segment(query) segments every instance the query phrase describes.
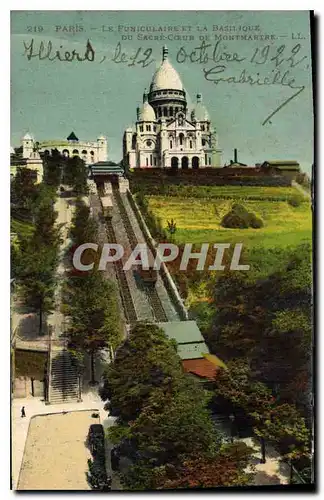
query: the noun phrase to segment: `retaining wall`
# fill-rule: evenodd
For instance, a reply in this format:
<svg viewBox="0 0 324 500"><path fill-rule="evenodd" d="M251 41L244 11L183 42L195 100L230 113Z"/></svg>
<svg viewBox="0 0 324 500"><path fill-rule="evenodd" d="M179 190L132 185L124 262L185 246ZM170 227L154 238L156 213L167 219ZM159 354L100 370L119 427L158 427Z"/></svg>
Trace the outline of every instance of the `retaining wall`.
<svg viewBox="0 0 324 500"><path fill-rule="evenodd" d="M161 276L167 291L172 299L181 320L188 320L189 318L188 312L185 306L177 288L164 262L161 263L160 274ZM138 206L131 192L127 190L127 194L130 204L133 209L140 227L143 233L147 243L155 259L156 258L157 250L156 249L157 243L152 237Z"/></svg>

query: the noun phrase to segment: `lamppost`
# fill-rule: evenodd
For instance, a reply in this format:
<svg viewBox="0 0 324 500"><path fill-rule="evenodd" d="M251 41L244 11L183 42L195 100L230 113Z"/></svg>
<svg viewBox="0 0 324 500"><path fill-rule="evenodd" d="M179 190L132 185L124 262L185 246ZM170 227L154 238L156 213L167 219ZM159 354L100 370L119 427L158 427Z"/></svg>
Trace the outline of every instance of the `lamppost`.
<svg viewBox="0 0 324 500"><path fill-rule="evenodd" d="M235 442L234 441L234 424L235 418L234 414L231 413L229 416L230 422L230 429L231 439L231 443Z"/></svg>
<svg viewBox="0 0 324 500"><path fill-rule="evenodd" d="M293 484L293 468L292 459L290 459L290 477L289 484Z"/></svg>
<svg viewBox="0 0 324 500"><path fill-rule="evenodd" d="M265 464L266 463L266 459L265 440L263 434L262 436L262 432L264 428L265 419L263 416L261 419L261 434L260 438L261 448L261 458L260 462L261 464Z"/></svg>

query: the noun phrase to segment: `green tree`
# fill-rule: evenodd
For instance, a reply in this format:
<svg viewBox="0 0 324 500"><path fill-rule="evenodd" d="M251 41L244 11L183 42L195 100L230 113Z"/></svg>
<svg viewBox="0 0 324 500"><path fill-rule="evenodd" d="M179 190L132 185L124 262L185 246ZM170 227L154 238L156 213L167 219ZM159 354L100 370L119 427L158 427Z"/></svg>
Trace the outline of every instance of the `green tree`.
<svg viewBox="0 0 324 500"><path fill-rule="evenodd" d="M237 442L229 445L223 445L220 449L214 456L198 455L186 459L176 466L172 464L159 468L157 472L154 486L158 489L181 489L210 488L222 486L228 487L233 486L244 486L252 483L253 473L246 472L251 455L251 451L245 443Z"/></svg>
<svg viewBox="0 0 324 500"><path fill-rule="evenodd" d="M81 158L77 156L73 156L72 158L68 158L64 166L63 177L64 183L72 187L73 190L77 196L87 194L88 190L87 185L88 170L84 162Z"/></svg>
<svg viewBox="0 0 324 500"><path fill-rule="evenodd" d="M44 172L44 183L57 189L61 183L64 167L66 163L66 158L56 149L52 149L51 154L43 154Z"/></svg>
<svg viewBox="0 0 324 500"><path fill-rule="evenodd" d="M137 417L150 396L153 389L158 387L162 390L169 387L170 383L182 375L180 360L176 354L176 345L168 339L162 329L153 324L139 323L133 327L123 345L117 350L115 360L106 370L105 378L112 407L118 409L121 420L127 422Z"/></svg>
<svg viewBox="0 0 324 500"><path fill-rule="evenodd" d="M18 278L20 286L20 295L26 303L37 311L39 315L39 333L42 333L43 317L52 311L54 304L55 278L55 270L57 263L57 253L55 248L48 248L44 246L38 246L34 245L34 240L27 242L21 255L21 259L18 271Z"/></svg>
<svg viewBox="0 0 324 500"><path fill-rule="evenodd" d="M171 239L173 238L176 232L177 228L176 222L172 219L169 221L167 221L167 230L170 235Z"/></svg>
<svg viewBox="0 0 324 500"><path fill-rule="evenodd" d="M252 419L252 423L255 434L260 437L263 458L265 462L265 450L264 441L268 440L280 446L282 453L289 458L296 457L308 452L309 436L304 419L293 405L282 404L272 394L269 388L264 384L252 378L249 364L241 360L229 362L226 370L220 369L214 382L215 386L215 393L220 407L226 410L228 414L232 413L236 414L243 410L246 415Z"/></svg>
<svg viewBox="0 0 324 500"><path fill-rule="evenodd" d="M241 358L249 362L255 378L265 383L279 394L285 402L301 405L305 408L310 408L309 399L311 392L311 355L312 333L311 307L312 295L310 249L309 245L301 245L294 251L288 250L281 258L276 270L262 276L243 272L225 272L217 281L214 298L215 312L213 327L207 334L210 350L226 361Z"/></svg>
<svg viewBox="0 0 324 500"><path fill-rule="evenodd" d="M100 272L94 272L76 280L77 286L73 287L71 291L69 308L70 322L70 326L67 332L69 347L72 351L89 353L91 363L91 382L95 384L95 356L100 350L116 349L121 341L122 335L122 326L118 309L117 293L113 284L109 281L104 279Z"/></svg>
<svg viewBox="0 0 324 500"><path fill-rule="evenodd" d="M70 236L76 246L89 242L96 242L98 237L98 226L96 222L90 215L90 208L86 206L82 200L78 199L75 212L73 216L70 231Z"/></svg>
<svg viewBox="0 0 324 500"><path fill-rule="evenodd" d="M26 210L27 212L31 212L32 205L37 193L38 188L35 184L34 172L26 167L18 167L16 175L11 183L11 202L18 208Z"/></svg>

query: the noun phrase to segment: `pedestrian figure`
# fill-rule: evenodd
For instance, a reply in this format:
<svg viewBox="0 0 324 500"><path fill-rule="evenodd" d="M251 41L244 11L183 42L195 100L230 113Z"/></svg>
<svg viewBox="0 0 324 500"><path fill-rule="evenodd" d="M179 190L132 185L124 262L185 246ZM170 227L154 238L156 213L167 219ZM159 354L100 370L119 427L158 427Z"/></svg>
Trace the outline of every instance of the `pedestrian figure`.
<svg viewBox="0 0 324 500"><path fill-rule="evenodd" d="M119 467L119 463L120 459L118 452L115 448L112 448L111 453L111 467L113 471L117 471Z"/></svg>
<svg viewBox="0 0 324 500"><path fill-rule="evenodd" d="M21 410L21 417L26 417L25 409L24 405Z"/></svg>

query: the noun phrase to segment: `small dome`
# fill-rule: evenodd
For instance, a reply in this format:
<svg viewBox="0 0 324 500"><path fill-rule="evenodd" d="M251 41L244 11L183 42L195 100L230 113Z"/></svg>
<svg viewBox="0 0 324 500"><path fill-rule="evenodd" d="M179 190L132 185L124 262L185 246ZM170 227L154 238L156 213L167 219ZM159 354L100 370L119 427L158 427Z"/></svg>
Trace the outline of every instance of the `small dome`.
<svg viewBox="0 0 324 500"><path fill-rule="evenodd" d="M168 52L167 48L163 46L163 53L162 64L158 69L153 76L152 81L150 87L150 92L166 89L177 90L183 90L183 86L180 78L177 72L170 63L167 58Z"/></svg>
<svg viewBox="0 0 324 500"><path fill-rule="evenodd" d="M210 121L210 117L208 112L206 108L202 102L202 98L201 94L197 94L197 102L195 106L193 111L195 119L198 121Z"/></svg>
<svg viewBox="0 0 324 500"><path fill-rule="evenodd" d="M155 113L153 107L146 101L145 101L140 111L139 112L139 117L138 121L155 121L156 119Z"/></svg>
<svg viewBox="0 0 324 500"><path fill-rule="evenodd" d="M23 140L33 140L33 136L32 138L31 134L28 133L27 132L23 138Z"/></svg>

